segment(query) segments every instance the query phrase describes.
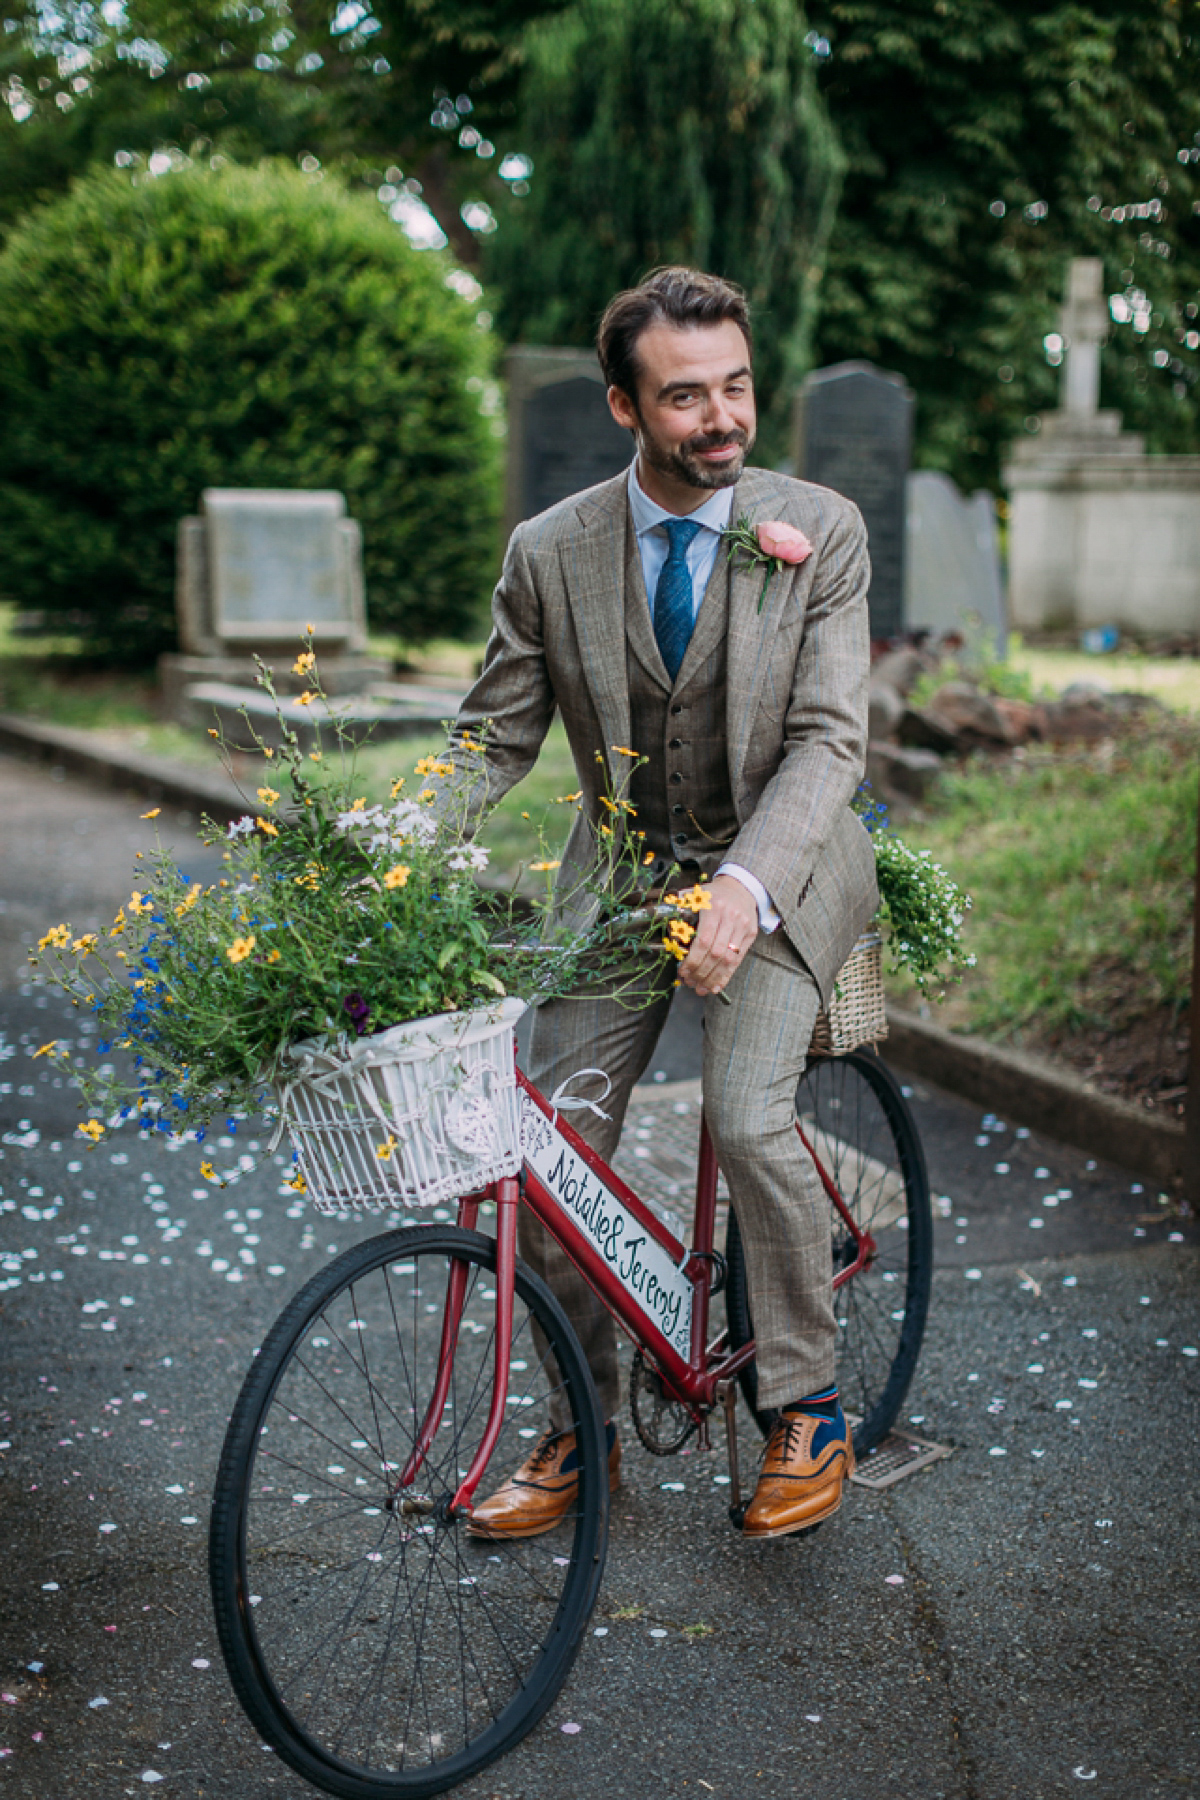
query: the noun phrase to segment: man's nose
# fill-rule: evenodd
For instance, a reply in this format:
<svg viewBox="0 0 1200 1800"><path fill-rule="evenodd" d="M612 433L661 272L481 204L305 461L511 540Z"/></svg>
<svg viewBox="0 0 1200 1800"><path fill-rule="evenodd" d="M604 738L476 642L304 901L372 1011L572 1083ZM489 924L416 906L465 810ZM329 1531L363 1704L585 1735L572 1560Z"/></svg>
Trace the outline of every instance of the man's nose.
<svg viewBox="0 0 1200 1800"><path fill-rule="evenodd" d="M704 427L707 431L726 433L739 429L738 423L724 395L720 393L710 393L707 398L703 416Z"/></svg>

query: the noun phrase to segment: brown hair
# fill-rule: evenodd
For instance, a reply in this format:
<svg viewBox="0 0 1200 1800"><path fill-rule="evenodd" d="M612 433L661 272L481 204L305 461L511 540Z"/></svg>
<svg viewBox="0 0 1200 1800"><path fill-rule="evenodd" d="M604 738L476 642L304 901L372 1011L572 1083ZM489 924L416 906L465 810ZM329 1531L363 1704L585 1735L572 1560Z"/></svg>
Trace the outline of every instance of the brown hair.
<svg viewBox="0 0 1200 1800"><path fill-rule="evenodd" d="M636 352L639 338L651 326L660 322L683 328L711 326L730 320L740 327L752 355L752 336L748 305L742 288L720 277L682 266L666 266L650 271L636 287L619 292L607 306L597 331L597 352L606 383L621 389L636 407L639 366Z"/></svg>

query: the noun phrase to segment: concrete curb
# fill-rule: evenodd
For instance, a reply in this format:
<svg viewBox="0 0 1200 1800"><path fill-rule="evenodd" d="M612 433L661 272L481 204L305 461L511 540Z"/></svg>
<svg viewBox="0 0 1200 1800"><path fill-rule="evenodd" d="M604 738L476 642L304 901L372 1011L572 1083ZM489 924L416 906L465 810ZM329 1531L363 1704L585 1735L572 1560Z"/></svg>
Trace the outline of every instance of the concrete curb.
<svg viewBox="0 0 1200 1800"><path fill-rule="evenodd" d="M880 1046L884 1057L901 1069L984 1105L1012 1123L1023 1125L1131 1171L1167 1184L1182 1175L1185 1134L1184 1125L1155 1117L1134 1104L1093 1090L1082 1079L1032 1054L994 1045L977 1037L959 1035L903 1010L888 1008L889 1038Z"/></svg>
<svg viewBox="0 0 1200 1800"><path fill-rule="evenodd" d="M889 1009L889 1037L882 1047L884 1056L901 1068L1049 1136L1166 1184L1182 1174L1185 1134L1182 1124L1155 1118L1133 1104L1096 1092L1075 1076L1038 1057L951 1032L907 1011ZM112 746L98 744L91 732L46 724L9 714L0 714L0 745L60 766L110 787L122 788L226 822L241 816L247 807L224 779L180 763L153 762ZM663 1087L645 1089L647 1099L663 1100Z"/></svg>
<svg viewBox="0 0 1200 1800"><path fill-rule="evenodd" d="M128 789L154 801L177 805L194 812L206 812L218 822L225 823L243 815L247 808L226 779L180 763L152 761L114 746L98 744L92 732L45 724L10 714L0 714L0 746L58 765L108 787Z"/></svg>

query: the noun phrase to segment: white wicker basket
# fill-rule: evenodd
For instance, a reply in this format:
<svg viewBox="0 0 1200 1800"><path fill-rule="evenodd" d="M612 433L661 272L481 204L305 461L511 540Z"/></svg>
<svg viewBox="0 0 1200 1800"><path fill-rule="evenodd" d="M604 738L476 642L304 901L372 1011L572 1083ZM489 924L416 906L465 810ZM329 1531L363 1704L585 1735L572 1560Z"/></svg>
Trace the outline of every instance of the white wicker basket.
<svg viewBox="0 0 1200 1800"><path fill-rule="evenodd" d="M520 1164L519 1106L515 1075L514 1027L526 1007L522 1001L507 999L479 1010L444 1014L409 1022L333 1050L311 1041L294 1045L285 1057L285 1075L278 1087L281 1122L287 1125L311 1199L319 1212L375 1211L433 1205L518 1172Z"/></svg>
<svg viewBox="0 0 1200 1800"><path fill-rule="evenodd" d="M887 1037L888 1032L882 973L882 938L878 932L869 931L859 938L838 976L829 1008L818 1013L809 1050L810 1057L843 1055L865 1043L875 1043Z"/></svg>

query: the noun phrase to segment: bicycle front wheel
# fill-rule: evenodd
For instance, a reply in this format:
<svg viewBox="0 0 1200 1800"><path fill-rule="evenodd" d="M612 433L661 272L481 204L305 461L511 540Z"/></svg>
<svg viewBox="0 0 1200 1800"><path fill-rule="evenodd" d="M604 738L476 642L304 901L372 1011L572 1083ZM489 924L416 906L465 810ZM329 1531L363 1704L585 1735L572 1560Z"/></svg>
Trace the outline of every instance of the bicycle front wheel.
<svg viewBox="0 0 1200 1800"><path fill-rule="evenodd" d="M928 1174L919 1135L896 1078L874 1051L856 1051L840 1057L814 1060L798 1085L797 1120L860 1230L869 1231L877 1247L869 1263L835 1289L834 1308L837 1325L837 1378L844 1412L855 1417L855 1454L863 1458L890 1431L910 1386L923 1338L932 1282L933 1232ZM728 1286L727 1311L733 1350L755 1336L738 1218L731 1208L727 1233ZM830 1204L833 1277L851 1268L857 1257L857 1241L839 1210ZM752 1361L740 1376L743 1395L765 1436L775 1417L757 1408L757 1368Z"/></svg>
<svg viewBox="0 0 1200 1800"><path fill-rule="evenodd" d="M474 1540L442 1511L471 1462L488 1417L494 1379L495 1245L490 1238L450 1226L399 1230L360 1244L331 1263L294 1298L268 1335L240 1394L226 1437L213 1500L209 1573L220 1640L236 1695L261 1736L307 1781L345 1800L419 1799L457 1785L514 1746L546 1712L571 1668L602 1577L607 1532L608 1483L603 1421L588 1368L567 1318L544 1284L518 1262L506 1420L480 1495L524 1458L549 1423L551 1397L574 1423L579 1461L578 1504L551 1536L519 1541ZM424 1466L404 1494L422 1510L396 1508L396 1484L427 1413L437 1374L447 1285L456 1264L466 1266L465 1298L446 1407Z"/></svg>

